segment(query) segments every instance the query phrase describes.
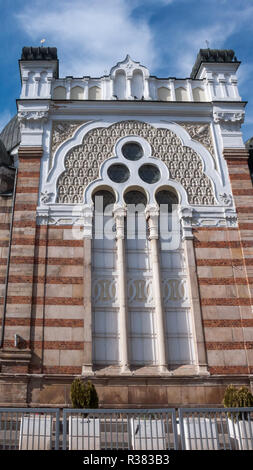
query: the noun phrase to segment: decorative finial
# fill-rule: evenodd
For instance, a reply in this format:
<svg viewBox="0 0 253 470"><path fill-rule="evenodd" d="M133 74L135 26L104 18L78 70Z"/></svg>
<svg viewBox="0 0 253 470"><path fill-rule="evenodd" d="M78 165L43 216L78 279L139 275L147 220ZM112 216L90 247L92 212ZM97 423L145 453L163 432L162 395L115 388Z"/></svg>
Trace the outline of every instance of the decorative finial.
<svg viewBox="0 0 253 470"><path fill-rule="evenodd" d="M46 40L44 37L43 40L42 38L40 42L42 48Z"/></svg>
<svg viewBox="0 0 253 470"><path fill-rule="evenodd" d="M209 48L209 41L207 40L205 41L206 43L207 48Z"/></svg>

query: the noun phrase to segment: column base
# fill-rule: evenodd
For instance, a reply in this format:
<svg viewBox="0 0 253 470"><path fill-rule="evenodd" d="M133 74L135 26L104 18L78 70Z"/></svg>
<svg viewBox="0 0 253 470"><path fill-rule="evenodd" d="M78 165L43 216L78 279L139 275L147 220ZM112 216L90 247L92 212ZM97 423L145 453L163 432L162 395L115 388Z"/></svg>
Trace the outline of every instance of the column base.
<svg viewBox="0 0 253 470"><path fill-rule="evenodd" d="M92 365L83 365L82 368L82 376L92 376L94 375L94 371L93 370Z"/></svg>
<svg viewBox="0 0 253 470"><path fill-rule="evenodd" d="M166 365L162 365L158 366L159 373L162 375L164 375L171 376L172 374L172 373L168 368Z"/></svg>
<svg viewBox="0 0 253 470"><path fill-rule="evenodd" d="M123 365L125 366L121 366L120 370L120 374L123 375L128 375L128 376L132 375L132 371L130 370L128 365Z"/></svg>
<svg viewBox="0 0 253 470"><path fill-rule="evenodd" d="M207 365L198 365L197 370L198 375L205 376L210 376L210 371L209 373Z"/></svg>

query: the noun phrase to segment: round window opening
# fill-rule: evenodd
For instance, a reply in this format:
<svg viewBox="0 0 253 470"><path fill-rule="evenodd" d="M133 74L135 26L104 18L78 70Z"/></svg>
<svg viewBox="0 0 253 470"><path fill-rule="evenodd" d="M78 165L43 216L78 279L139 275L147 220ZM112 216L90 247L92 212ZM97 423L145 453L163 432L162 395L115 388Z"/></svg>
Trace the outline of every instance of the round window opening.
<svg viewBox="0 0 253 470"><path fill-rule="evenodd" d="M147 183L151 184L155 183L159 181L161 176L160 171L156 166L149 164L145 164L139 168L139 175L142 180Z"/></svg>
<svg viewBox="0 0 253 470"><path fill-rule="evenodd" d="M143 157L143 150L141 146L137 143L133 142L129 142L129 143L124 144L122 148L122 153L125 158L132 161L136 161Z"/></svg>
<svg viewBox="0 0 253 470"><path fill-rule="evenodd" d="M124 165L122 164L114 164L110 166L107 171L109 178L114 182L118 183L122 183L128 180L130 175L129 169Z"/></svg>

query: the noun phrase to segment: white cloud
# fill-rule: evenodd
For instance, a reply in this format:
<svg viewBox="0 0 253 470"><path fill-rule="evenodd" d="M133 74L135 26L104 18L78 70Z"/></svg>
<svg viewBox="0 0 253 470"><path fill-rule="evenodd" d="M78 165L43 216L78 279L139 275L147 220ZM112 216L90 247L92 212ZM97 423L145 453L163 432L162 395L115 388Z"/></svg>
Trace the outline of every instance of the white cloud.
<svg viewBox="0 0 253 470"><path fill-rule="evenodd" d="M45 2L37 2L25 8L23 12L17 15L19 22L23 29L35 43L39 44L40 39L46 37L46 45L58 45L58 53L60 60L60 72L62 76L67 75L80 76L84 75L99 76L103 75L105 70L114 65L118 61L124 59L128 52L133 58L148 66L152 65L154 57L154 51L151 31L146 21L131 17L133 6L124 0L95 0L91 2L78 0L66 1L57 0L53 3Z"/></svg>
<svg viewBox="0 0 253 470"><path fill-rule="evenodd" d="M12 116L9 110L7 109L6 109L0 113L0 132L2 131L5 126L10 120Z"/></svg>
<svg viewBox="0 0 253 470"><path fill-rule="evenodd" d="M206 40L208 42L208 46L211 49L216 49L223 48L225 43L232 34L239 31L253 21L253 7L250 7L241 11L230 9L229 13L222 10L214 23L211 23L207 26L202 26L194 25L194 27L187 28L182 31L178 31L173 34L174 38L174 52L176 59L174 63L175 72L181 76L189 75L196 59L196 54L201 48L203 49L207 48Z"/></svg>

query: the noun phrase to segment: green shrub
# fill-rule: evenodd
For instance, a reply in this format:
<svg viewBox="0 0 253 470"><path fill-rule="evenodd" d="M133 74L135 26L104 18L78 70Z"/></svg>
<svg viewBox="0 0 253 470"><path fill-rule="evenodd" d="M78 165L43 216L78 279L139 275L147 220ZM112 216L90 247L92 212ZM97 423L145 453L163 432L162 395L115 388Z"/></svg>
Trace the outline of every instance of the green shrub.
<svg viewBox="0 0 253 470"><path fill-rule="evenodd" d="M86 408L98 408L98 397L95 386L89 381L85 384L80 378L76 378L71 385L71 400L73 408L81 409Z"/></svg>
<svg viewBox="0 0 253 470"><path fill-rule="evenodd" d="M243 386L238 389L232 385L229 385L226 390L224 395L224 399L223 402L224 406L228 408L253 407L253 396L249 389L247 387ZM243 419L243 413L239 413L238 415L238 419L241 420ZM247 415L246 412L244 418L247 419ZM228 416L231 417L231 413L229 413Z"/></svg>

